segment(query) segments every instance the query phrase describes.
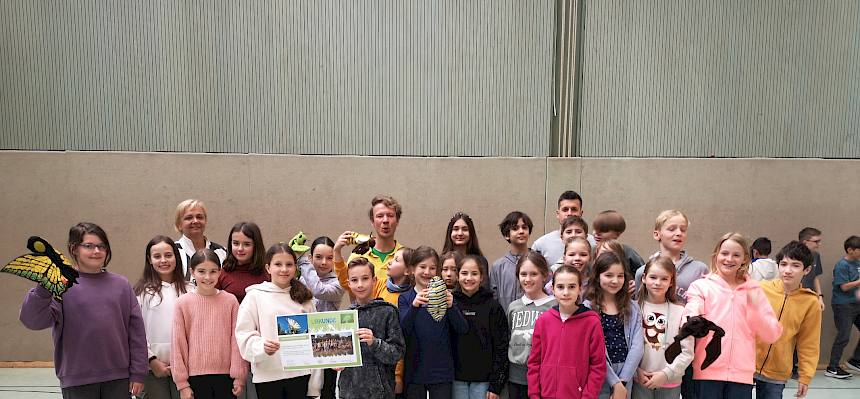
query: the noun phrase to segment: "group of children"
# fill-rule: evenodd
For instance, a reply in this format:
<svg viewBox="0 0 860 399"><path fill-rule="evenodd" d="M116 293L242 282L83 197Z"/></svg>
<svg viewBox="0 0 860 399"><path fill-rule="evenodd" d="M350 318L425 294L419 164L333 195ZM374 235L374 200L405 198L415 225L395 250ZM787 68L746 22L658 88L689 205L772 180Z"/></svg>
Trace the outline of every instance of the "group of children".
<svg viewBox="0 0 860 399"><path fill-rule="evenodd" d="M231 230L226 248L204 239L205 207L199 200L184 201L177 209L176 228L184 234L178 241L158 235L147 244L142 276L133 289L123 277L106 271L111 253L106 233L93 223L80 223L70 230L68 250L81 277L59 302L40 285L26 294L20 320L30 329L54 328L55 365L65 398L119 398L146 392L146 398L300 398L309 397L340 398L534 398L750 398L754 386L758 398L781 397L797 352L798 396L804 397L818 360L821 316L818 295L801 282L813 270L814 256L807 246L793 240L776 257L778 278L760 282L750 276L751 250L744 236L728 232L716 245L709 265L693 260L684 250L690 220L678 210L663 211L656 219L653 235L659 249L646 261L617 239L626 226L617 211L601 212L594 223L594 237L582 217L582 198L568 191L559 200L559 230L542 237L529 249L532 221L522 212L510 212L498 227L511 249L488 269L469 216L459 212L450 220L441 257L431 246L404 247L397 243L391 252L367 251L374 256L343 255L342 249L354 244L355 233L347 231L336 239L317 237L303 257L282 241L265 249L260 229L253 223L237 223ZM357 313L363 366L342 369L285 371L280 361L275 316L338 309L345 293ZM855 316L842 324L857 323L860 239L854 236L845 242L847 256L837 267L835 285ZM434 289L437 277L447 286L441 295ZM396 219L400 217L399 205L386 204ZM840 335L839 357L849 337ZM857 351L848 366L860 359Z"/></svg>

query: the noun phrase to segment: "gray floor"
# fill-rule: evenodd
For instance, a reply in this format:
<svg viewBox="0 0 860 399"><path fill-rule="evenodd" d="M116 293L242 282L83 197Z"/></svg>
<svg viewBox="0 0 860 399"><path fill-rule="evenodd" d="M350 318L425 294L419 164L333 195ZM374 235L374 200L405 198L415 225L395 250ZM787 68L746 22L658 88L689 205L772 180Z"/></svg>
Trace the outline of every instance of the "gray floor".
<svg viewBox="0 0 860 399"><path fill-rule="evenodd" d="M54 399L61 398L57 381L53 369L0 368L0 399L30 398L35 399ZM811 384L808 398L814 399L818 398L833 399L855 399L860 398L860 374L849 380L837 380L825 377L821 370ZM796 391L796 381L791 381L784 392L784 398L793 398Z"/></svg>

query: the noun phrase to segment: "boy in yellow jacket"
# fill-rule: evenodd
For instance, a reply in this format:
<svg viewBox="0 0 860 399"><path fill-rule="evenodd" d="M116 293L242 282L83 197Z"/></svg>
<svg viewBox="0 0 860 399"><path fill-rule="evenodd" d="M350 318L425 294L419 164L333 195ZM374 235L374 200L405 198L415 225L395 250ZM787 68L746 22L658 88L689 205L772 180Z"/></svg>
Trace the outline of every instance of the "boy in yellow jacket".
<svg viewBox="0 0 860 399"><path fill-rule="evenodd" d="M796 396L801 398L806 396L809 384L814 375L819 357L821 323L822 313L817 294L812 290L801 287L801 281L804 276L812 271L813 255L806 246L797 241L792 241L782 248L777 256L779 279L759 283L784 329L782 336L773 344L758 342L756 346L756 372L754 377L756 386L756 399L781 398L786 382L791 377L794 351L798 353L798 388Z"/></svg>

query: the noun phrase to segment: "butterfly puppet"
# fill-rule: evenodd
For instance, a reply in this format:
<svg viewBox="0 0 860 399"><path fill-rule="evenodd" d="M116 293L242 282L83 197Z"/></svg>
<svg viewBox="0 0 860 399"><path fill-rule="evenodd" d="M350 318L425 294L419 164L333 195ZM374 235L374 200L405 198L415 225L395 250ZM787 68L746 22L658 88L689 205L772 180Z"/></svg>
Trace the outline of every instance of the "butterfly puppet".
<svg viewBox="0 0 860 399"><path fill-rule="evenodd" d="M28 239L27 248L33 252L17 257L4 266L0 271L16 275L38 283L52 293L54 298L61 301L64 293L77 282L78 273L64 255L57 251L45 240L37 236L33 236Z"/></svg>

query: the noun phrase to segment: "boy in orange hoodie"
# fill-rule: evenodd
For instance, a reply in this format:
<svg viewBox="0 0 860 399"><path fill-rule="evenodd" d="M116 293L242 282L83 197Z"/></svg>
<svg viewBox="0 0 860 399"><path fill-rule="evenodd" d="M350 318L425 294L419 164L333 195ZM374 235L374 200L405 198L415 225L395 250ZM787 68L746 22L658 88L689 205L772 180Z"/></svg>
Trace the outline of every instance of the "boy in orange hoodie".
<svg viewBox="0 0 860 399"><path fill-rule="evenodd" d="M782 398L785 384L792 374L792 356L796 349L798 357L798 386L796 397L806 397L808 385L815 373L820 350L820 330L822 314L816 292L800 285L803 277L812 271L813 261L813 254L806 246L797 241L792 241L782 248L776 257L778 265L778 279L760 282L760 285L784 329L782 335L774 344L758 341L756 345L756 372L754 376L756 388L756 398L761 399Z"/></svg>

